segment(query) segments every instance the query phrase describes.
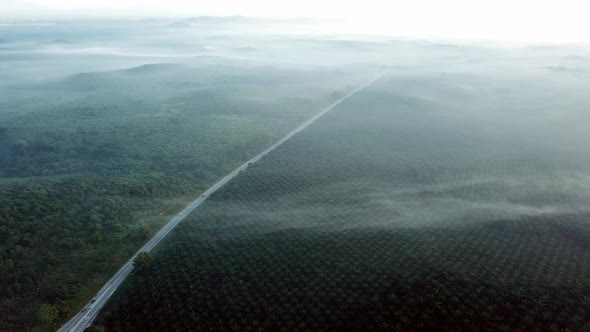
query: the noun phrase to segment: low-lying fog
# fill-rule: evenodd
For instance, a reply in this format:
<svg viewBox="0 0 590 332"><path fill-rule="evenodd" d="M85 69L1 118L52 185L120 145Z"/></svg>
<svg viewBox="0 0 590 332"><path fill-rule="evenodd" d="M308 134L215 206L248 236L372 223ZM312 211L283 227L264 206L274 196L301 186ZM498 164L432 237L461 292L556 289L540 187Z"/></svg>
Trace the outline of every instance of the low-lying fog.
<svg viewBox="0 0 590 332"><path fill-rule="evenodd" d="M365 102L383 103L402 118L390 120L391 130L397 130L395 123L407 123L408 132L398 135L399 145L392 141L390 155L399 159L399 165L436 165L436 160L426 160L428 150L412 151L406 140L415 139L418 148L431 148L432 155L446 154L457 163L455 170L465 168L464 177L456 175L457 182L405 183L375 191L376 183L363 184L356 183L354 189L364 193L357 197L380 211L385 211L399 221L420 220L428 225L434 220L460 220L468 215L487 214L490 219L507 216L588 212L584 207L590 186L590 168L588 156L590 149L590 49L582 45L546 45L467 43L427 40L400 40L386 37L328 33L329 29L317 30L318 22L280 21L259 21L241 18L225 19L197 18L182 20L148 20L129 22L60 22L48 25L0 25L0 120L9 113L14 116L13 104L21 103L20 107L41 101L51 93L33 87L71 79L76 74L117 70L155 63L175 63L191 68L241 63L281 67L300 66L373 72L386 69L389 75L380 83L394 98L391 103L377 95L366 97ZM504 158L521 162L503 165L517 168L528 163L523 158L536 157L558 163L562 169L549 169L548 173L522 172L475 174L468 168L469 160L456 161L463 156L476 154L470 148L482 148L475 163L489 157L491 164ZM437 150L438 145L419 138L431 135L434 128L433 140L440 130L454 132L454 140L448 150ZM362 103L356 102L358 117L354 125L383 124L381 119L369 117L370 112L364 113ZM289 214L313 218L314 210L312 206L304 212L291 210ZM432 112L436 116L428 116L403 118L413 112ZM258 220L262 217L260 210L251 207L241 215L256 211ZM556 201L547 201L542 192L561 198ZM320 210L321 218L330 217L329 211ZM439 171L449 171L451 163L440 167ZM334 193L340 190L338 184L332 184ZM435 168L415 171L438 172ZM263 219L276 219L269 214Z"/></svg>

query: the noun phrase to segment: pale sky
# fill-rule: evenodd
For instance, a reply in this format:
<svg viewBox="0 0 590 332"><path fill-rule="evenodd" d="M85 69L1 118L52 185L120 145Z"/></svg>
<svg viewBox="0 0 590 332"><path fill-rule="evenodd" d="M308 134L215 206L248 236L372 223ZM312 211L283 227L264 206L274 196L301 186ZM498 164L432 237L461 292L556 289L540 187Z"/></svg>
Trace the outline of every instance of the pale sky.
<svg viewBox="0 0 590 332"><path fill-rule="evenodd" d="M208 1L196 0L28 0L48 7L63 9L88 9L95 8L139 11L143 9L147 11L161 11L163 15L171 13L188 16L193 15L236 15L266 17L303 17L326 18L346 18L356 22L353 28L363 32L380 32L384 34L403 35L408 36L516 40L576 42L581 41L590 42L590 0L415 0L359 0L355 1L339 0L212 0Z"/></svg>

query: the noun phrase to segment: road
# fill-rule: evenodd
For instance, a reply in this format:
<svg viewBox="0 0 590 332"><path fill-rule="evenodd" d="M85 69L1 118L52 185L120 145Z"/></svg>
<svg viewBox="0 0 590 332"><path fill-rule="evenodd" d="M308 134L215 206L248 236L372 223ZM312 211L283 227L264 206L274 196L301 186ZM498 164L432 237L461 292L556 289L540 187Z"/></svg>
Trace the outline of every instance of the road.
<svg viewBox="0 0 590 332"><path fill-rule="evenodd" d="M230 173L207 190L173 218L136 252L113 276L83 308L83 309L57 331L62 332L75 332L82 331L90 325L96 317L104 305L133 269L133 261L138 254L145 251L149 252L173 229L189 214L202 203L212 194L248 167L248 165L259 160L275 149L296 134L301 131L348 98L371 84L386 74L381 72L381 74L339 99L299 126L284 137Z"/></svg>

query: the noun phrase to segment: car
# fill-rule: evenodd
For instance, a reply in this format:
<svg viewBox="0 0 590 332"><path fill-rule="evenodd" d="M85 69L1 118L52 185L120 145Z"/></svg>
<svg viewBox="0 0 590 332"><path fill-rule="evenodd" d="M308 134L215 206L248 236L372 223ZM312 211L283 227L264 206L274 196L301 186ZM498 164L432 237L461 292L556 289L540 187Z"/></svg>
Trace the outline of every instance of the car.
<svg viewBox="0 0 590 332"><path fill-rule="evenodd" d="M96 300L96 299L94 299L90 301L92 302L90 303L94 303Z"/></svg>

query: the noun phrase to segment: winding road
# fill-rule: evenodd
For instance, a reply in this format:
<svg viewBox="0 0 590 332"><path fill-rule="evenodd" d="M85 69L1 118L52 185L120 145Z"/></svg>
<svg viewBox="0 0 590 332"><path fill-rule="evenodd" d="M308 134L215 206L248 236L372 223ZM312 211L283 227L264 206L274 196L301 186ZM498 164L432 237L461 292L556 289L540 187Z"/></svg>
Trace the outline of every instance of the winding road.
<svg viewBox="0 0 590 332"><path fill-rule="evenodd" d="M133 261L138 254L145 251L149 252L173 229L189 214L202 203L212 194L248 167L249 164L257 161L275 149L296 134L301 131L338 105L359 91L370 85L386 74L384 72L366 83L345 95L299 126L284 137L254 157L243 164L211 187L174 217L135 253L113 276L83 308L69 321L57 330L60 332L68 332L81 331L90 326L104 305L133 269Z"/></svg>

